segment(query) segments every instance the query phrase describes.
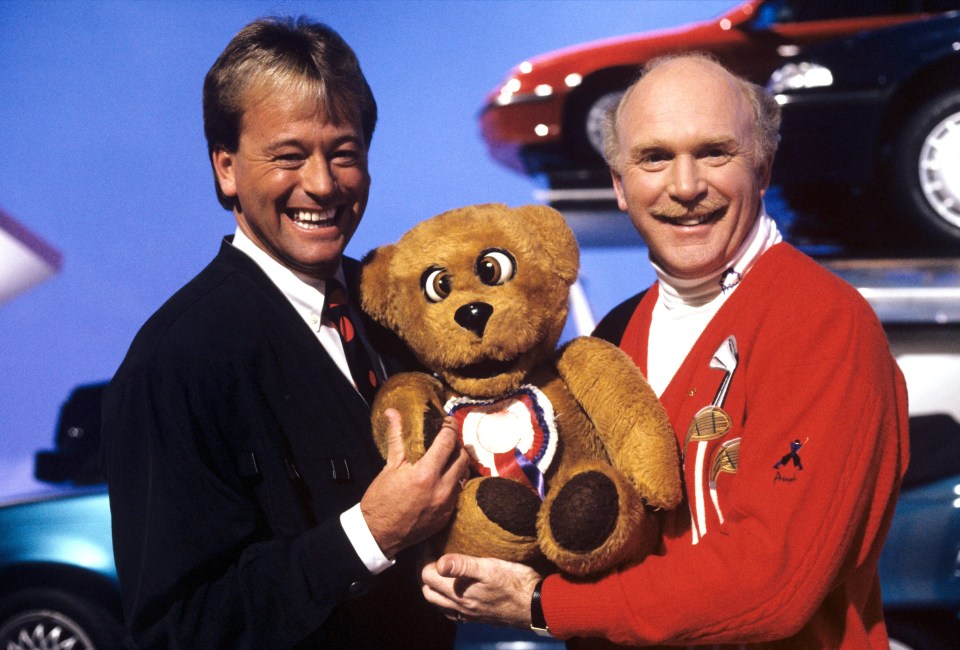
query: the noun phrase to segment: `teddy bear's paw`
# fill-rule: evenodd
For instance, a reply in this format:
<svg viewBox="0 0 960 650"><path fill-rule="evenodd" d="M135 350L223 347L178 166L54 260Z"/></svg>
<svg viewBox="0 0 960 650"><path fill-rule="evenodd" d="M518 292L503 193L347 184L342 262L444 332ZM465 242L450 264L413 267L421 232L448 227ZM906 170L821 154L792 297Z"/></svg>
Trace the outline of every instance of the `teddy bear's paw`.
<svg viewBox="0 0 960 650"><path fill-rule="evenodd" d="M536 491L513 480L496 477L475 478L467 482L458 502L457 510L447 535L443 551L491 557L520 562L531 562L541 556L536 538L536 522L541 503Z"/></svg>
<svg viewBox="0 0 960 650"><path fill-rule="evenodd" d="M518 536L532 538L536 537L536 520L541 504L536 492L516 481L502 478L490 478L479 483L476 496L477 504L488 519L506 531Z"/></svg>
<svg viewBox="0 0 960 650"><path fill-rule="evenodd" d="M628 561L638 560L652 550L658 534L658 526L654 525L633 485L617 471L605 465L596 462L552 488L538 520L539 539L544 555L562 571L577 576L596 574Z"/></svg>
<svg viewBox="0 0 960 650"><path fill-rule="evenodd" d="M387 457L387 442L391 426L385 414L388 409L396 410L400 414L401 434L404 444L404 452L408 461L415 462L423 456L438 433L444 418L441 398L442 386L436 379L424 373L414 372L406 372L391 376L377 393L371 408L374 439L382 456Z"/></svg>

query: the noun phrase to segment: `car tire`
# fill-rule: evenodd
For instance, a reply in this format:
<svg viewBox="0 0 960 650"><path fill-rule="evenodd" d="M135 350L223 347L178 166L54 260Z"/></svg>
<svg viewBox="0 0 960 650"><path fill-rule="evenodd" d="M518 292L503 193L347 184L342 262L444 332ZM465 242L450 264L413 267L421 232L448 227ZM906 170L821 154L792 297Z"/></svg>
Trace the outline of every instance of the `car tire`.
<svg viewBox="0 0 960 650"><path fill-rule="evenodd" d="M585 114L583 127L586 140L594 152L602 158L604 154L604 127L606 116L610 109L618 103L625 92L621 90L604 93L596 98L590 105Z"/></svg>
<svg viewBox="0 0 960 650"><path fill-rule="evenodd" d="M895 214L891 215L904 235L915 241L938 248L960 249L960 90L951 89L924 102L908 117L894 142L891 161L892 176L888 180L888 186L893 194Z"/></svg>
<svg viewBox="0 0 960 650"><path fill-rule="evenodd" d="M567 100L563 114L564 134L563 149L584 167L599 167L605 170L606 166L603 159L602 126L604 115L611 104L619 100L636 75L636 69L630 68L613 68L600 71L583 80L580 86L574 89Z"/></svg>
<svg viewBox="0 0 960 650"><path fill-rule="evenodd" d="M74 650L111 650L124 647L124 632L121 623L101 606L56 589L36 588L19 592L0 602L0 648L7 650L30 650L42 648L70 648Z"/></svg>
<svg viewBox="0 0 960 650"><path fill-rule="evenodd" d="M960 626L955 615L948 612L898 612L894 614L889 613L885 614L891 650L953 650L960 646Z"/></svg>

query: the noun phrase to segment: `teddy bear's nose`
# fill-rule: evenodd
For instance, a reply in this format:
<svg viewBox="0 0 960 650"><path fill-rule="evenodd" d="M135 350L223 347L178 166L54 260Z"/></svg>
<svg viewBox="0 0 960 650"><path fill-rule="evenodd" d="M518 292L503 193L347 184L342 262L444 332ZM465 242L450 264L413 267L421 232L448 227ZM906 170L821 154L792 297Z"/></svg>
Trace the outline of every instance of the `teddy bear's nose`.
<svg viewBox="0 0 960 650"><path fill-rule="evenodd" d="M467 304L462 306L455 312L454 319L460 326L473 332L482 337L488 320L493 312L493 308L490 304L481 302Z"/></svg>

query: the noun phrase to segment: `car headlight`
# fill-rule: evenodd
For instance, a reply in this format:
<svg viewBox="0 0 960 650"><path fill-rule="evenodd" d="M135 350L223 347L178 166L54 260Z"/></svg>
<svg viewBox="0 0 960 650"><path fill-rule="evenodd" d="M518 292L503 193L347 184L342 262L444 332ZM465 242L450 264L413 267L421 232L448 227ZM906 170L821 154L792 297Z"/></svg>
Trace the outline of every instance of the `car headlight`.
<svg viewBox="0 0 960 650"><path fill-rule="evenodd" d="M818 64L806 62L799 63L788 63L773 72L767 84L767 89L774 94L796 90L830 86L833 82L832 72L827 68Z"/></svg>

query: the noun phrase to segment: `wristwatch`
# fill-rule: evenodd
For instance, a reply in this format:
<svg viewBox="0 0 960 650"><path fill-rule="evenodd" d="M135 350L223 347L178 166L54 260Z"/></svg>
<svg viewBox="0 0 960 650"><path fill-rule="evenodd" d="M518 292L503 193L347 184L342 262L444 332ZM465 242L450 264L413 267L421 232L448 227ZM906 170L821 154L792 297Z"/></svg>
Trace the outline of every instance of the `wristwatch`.
<svg viewBox="0 0 960 650"><path fill-rule="evenodd" d="M531 630L539 636L551 636L546 622L541 600L541 591L545 578L541 578L537 583L534 589L531 599Z"/></svg>

